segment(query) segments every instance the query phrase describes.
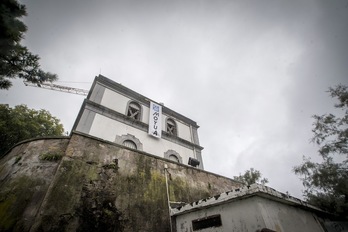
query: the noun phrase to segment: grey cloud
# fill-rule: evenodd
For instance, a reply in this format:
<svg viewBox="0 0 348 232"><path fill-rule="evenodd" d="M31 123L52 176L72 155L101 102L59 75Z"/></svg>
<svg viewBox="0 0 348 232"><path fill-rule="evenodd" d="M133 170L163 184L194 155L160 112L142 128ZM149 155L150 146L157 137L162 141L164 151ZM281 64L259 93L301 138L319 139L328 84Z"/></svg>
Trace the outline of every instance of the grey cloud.
<svg viewBox="0 0 348 232"><path fill-rule="evenodd" d="M89 82L100 73L185 115L198 122L204 159L207 170L231 177L251 167L258 169L270 180L270 186L300 197L302 188L299 180L291 171L292 167L300 162L303 155L316 155L316 148L308 142L311 135L311 115L331 110L332 102L325 92L328 87L340 83L347 83L348 37L347 1L336 0L328 2L323 0L265 1L150 1L50 1L39 0L27 2L29 16L25 20L29 29L24 43L34 52L40 54L42 67L59 75L62 81ZM41 90L22 86L20 81L16 81L14 87L8 91L0 91L1 102L13 105L23 103L35 108L46 108L63 121L67 130L71 128L83 99L78 96ZM87 89L89 83L61 83Z"/></svg>

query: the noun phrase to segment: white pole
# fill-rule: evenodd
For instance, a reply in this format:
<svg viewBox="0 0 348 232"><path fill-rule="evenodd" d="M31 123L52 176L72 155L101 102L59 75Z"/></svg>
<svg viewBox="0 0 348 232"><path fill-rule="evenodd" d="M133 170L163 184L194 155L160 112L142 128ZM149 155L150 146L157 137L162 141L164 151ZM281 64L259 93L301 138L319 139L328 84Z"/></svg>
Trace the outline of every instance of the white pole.
<svg viewBox="0 0 348 232"><path fill-rule="evenodd" d="M170 231L172 232L172 228L171 213L170 201L169 194L168 180L167 175L167 171L168 167L166 163L164 166L165 177L166 185L167 202L168 206L169 219L170 227Z"/></svg>

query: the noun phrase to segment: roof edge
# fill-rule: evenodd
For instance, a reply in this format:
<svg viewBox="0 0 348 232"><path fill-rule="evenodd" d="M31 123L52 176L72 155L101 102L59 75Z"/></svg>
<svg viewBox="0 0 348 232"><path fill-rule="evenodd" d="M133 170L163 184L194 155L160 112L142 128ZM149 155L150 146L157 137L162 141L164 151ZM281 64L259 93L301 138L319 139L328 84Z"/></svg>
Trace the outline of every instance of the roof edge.
<svg viewBox="0 0 348 232"><path fill-rule="evenodd" d="M331 215L330 213L310 204L307 202L292 196L279 192L274 189L264 185L258 184L253 184L249 186L246 186L222 193L218 195L187 204L186 205L171 209L171 216L175 216L198 210L215 206L225 203L243 199L248 198L253 196L257 196L265 198L274 200L288 205L300 207L310 211L315 211L324 214Z"/></svg>

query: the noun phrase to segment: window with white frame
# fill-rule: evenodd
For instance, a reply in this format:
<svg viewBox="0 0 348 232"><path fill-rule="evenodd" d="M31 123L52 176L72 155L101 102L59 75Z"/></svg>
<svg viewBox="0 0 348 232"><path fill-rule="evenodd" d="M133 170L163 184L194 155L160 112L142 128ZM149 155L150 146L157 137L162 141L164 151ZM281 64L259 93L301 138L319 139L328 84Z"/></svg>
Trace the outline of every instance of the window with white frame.
<svg viewBox="0 0 348 232"><path fill-rule="evenodd" d="M123 143L124 146L134 149L137 149L137 147L135 143L131 140L124 140Z"/></svg>

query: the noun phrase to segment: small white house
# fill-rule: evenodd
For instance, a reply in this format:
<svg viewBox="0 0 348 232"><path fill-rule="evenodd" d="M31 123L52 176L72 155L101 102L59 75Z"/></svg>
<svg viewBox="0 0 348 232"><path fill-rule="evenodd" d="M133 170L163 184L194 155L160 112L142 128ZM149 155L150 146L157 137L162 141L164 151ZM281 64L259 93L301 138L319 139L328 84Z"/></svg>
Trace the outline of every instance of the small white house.
<svg viewBox="0 0 348 232"><path fill-rule="evenodd" d="M130 148L139 150L171 160L179 163L188 164L203 169L203 162L201 152L203 148L199 144L198 134L197 130L199 127L196 122L168 108L162 104L148 98L132 90L101 75L96 77L87 97L82 106L74 126L73 130L126 146Z"/></svg>
<svg viewBox="0 0 348 232"><path fill-rule="evenodd" d="M174 227L173 231L182 232L190 232L194 231L205 232L269 232L275 231L280 232L325 232L323 226L329 214L296 198L287 195L265 186L257 184L230 191L222 194L185 205L171 210L172 221Z"/></svg>

